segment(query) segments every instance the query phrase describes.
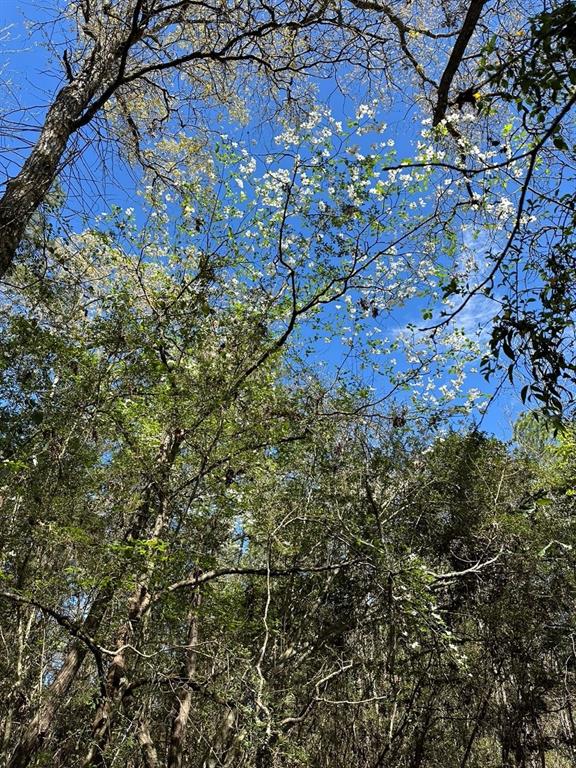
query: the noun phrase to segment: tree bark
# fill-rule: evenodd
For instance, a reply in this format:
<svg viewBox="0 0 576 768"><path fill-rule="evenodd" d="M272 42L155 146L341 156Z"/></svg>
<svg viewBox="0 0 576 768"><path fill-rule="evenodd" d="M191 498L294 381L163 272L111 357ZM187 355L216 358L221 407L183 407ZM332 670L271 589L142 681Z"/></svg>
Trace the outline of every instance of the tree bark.
<svg viewBox="0 0 576 768"><path fill-rule="evenodd" d="M138 742L140 746L145 768L158 768L159 764L158 759L157 752L151 737L148 722L144 719L144 715L142 715L139 721L137 735Z"/></svg>
<svg viewBox="0 0 576 768"><path fill-rule="evenodd" d="M478 23L482 11L487 0L471 0L466 16L439 83L438 87L436 103L433 114L433 125L437 126L445 116L448 106L450 88L464 56L466 49Z"/></svg>
<svg viewBox="0 0 576 768"><path fill-rule="evenodd" d="M45 199L61 166L66 148L71 137L79 127L79 120L97 92L115 77L118 66L117 62L119 51L111 38L105 47L97 42L78 76L59 91L48 111L38 141L18 174L9 180L4 193L0 199L0 278L4 275L11 265L32 216Z"/></svg>
<svg viewBox="0 0 576 768"><path fill-rule="evenodd" d="M233 708L228 708L223 718L221 725L216 734L214 741L210 746L209 752L203 761L202 768L228 768L235 756L235 739L237 715Z"/></svg>
<svg viewBox="0 0 576 768"><path fill-rule="evenodd" d="M171 725L167 763L167 768L182 768L183 756L186 728L191 708L193 692L191 686L187 685L177 694L177 709ZM197 587L193 596L188 619L188 626L186 656L182 671L182 677L187 682L191 681L196 673L196 663L197 657L196 650L198 642L198 611L201 601L200 588Z"/></svg>
<svg viewBox="0 0 576 768"><path fill-rule="evenodd" d="M108 741L116 707L121 704L123 692L128 684L127 653L137 626L150 603L149 587L155 567L155 559L149 558L139 576L138 584L128 603L126 619L118 631L115 642L117 650L109 666L106 678L105 692L98 706L93 723L92 734L93 741L82 763L84 767L101 765L104 750ZM160 449L157 462L156 503L156 518L149 535L154 539L160 537L168 520L168 509L166 489L170 469L176 456L184 435L180 429L167 434ZM139 524L147 528L151 504L147 501Z"/></svg>
<svg viewBox="0 0 576 768"><path fill-rule="evenodd" d="M93 723L92 736L93 742L82 764L84 766L99 765L103 764L103 753L110 736L113 714L117 704L122 697L122 693L128 683L126 659L127 651L127 645L131 642L134 628L149 604L149 596L147 585L140 583L129 602L127 619L121 626L116 638L116 646L118 650L111 661L106 677L106 692L99 703Z"/></svg>

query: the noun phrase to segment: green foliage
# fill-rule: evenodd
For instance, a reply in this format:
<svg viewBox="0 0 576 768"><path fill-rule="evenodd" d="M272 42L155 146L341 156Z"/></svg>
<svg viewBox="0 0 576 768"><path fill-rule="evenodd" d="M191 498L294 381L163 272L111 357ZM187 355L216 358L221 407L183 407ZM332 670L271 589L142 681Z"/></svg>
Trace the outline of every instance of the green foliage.
<svg viewBox="0 0 576 768"><path fill-rule="evenodd" d="M160 139L153 155L171 171L147 167L139 211L116 207L66 237L56 226L58 200L32 222L0 303L0 642L0 754L7 767L212 768L350 768L525 768L535 764L560 768L575 760L574 692L576 438L571 422L560 419L574 369L568 344L574 307L573 198L563 175L531 177L546 150L561 158L572 150L561 115L573 96L573 12L566 2L533 16L528 36L483 31L482 90L459 93L438 125L424 130L414 160L397 154L370 102L345 122L303 100L263 158L248 145L220 136L211 153L187 135ZM482 369L518 380L520 359L529 361L522 399L541 402L540 420L519 419L511 446L453 419L468 413L463 380L484 339L450 323L477 297L499 303ZM428 35L388 10L353 4L362 22L373 9L407 42L447 40L453 32ZM304 45L290 20L276 39L285 62ZM216 54L189 84L215 88ZM440 322L424 333L411 322L411 300L424 320L433 322L440 301ZM266 20L255 39L266 36L284 10L261 7ZM154 3L137 3L136 14L147 34ZM120 5L100 11L121 34ZM221 12L219 24L233 28L242 6ZM178 47L182 21L169 21L170 44ZM152 99L141 108L153 125L159 105ZM148 36L144 55L154 58L158 40ZM434 84L419 63L415 73L430 87ZM187 2L157 10L191 12ZM86 22L92 11L84 4L74 6ZM328 25L335 35L342 25L336 14ZM502 101L514 108L497 115Z"/></svg>

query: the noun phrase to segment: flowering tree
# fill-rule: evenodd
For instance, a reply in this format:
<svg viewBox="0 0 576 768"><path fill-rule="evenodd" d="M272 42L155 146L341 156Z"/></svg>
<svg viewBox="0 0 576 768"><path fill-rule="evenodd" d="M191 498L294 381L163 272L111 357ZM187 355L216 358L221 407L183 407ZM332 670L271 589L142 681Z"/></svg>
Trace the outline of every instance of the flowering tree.
<svg viewBox="0 0 576 768"><path fill-rule="evenodd" d="M232 10L180 2L166 4L128 0L117 4L74 2L50 24L37 24L55 61L61 61L63 84L38 124L39 138L21 168L15 154L0 203L0 268L5 274L34 225L33 213L40 208L54 216L48 192L70 161L99 140L113 139L125 158L162 183L169 182L175 168L173 152L176 146L208 164L216 109L226 108L234 121L249 121L280 107L293 128L305 122L315 100L316 78L333 78L346 97L384 100L393 111L412 103L429 126L410 168L398 169L399 175L428 175L428 193L406 203L437 217L439 234L444 229L451 242L440 236L428 245L447 254L444 284L425 311L434 329L461 315L466 326L469 313L489 317L488 300L494 301L493 332L483 371L488 375L500 369L511 378L526 364L523 398L535 398L551 413L559 413L567 399L573 368L570 352L573 308L571 270L570 122L573 100L572 3L559 3L549 10L472 2L463 10L444 3L396 7L357 0L335 5L239 6ZM10 146L20 153L19 131L6 122ZM438 308L441 297L452 301L450 308ZM401 95L393 86L400 80L406 85ZM176 140L184 125L195 127ZM475 261L462 254L477 251ZM254 92L262 96L257 107Z"/></svg>

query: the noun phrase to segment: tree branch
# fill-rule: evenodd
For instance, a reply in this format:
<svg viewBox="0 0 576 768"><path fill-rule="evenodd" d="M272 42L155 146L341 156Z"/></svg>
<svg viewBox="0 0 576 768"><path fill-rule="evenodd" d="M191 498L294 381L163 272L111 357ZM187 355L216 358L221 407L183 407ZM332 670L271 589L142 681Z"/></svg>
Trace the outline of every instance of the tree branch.
<svg viewBox="0 0 576 768"><path fill-rule="evenodd" d="M436 105L433 114L433 125L437 126L444 117L448 106L449 93L453 80L460 65L466 49L472 35L475 30L482 10L487 0L471 0L464 22L453 48L447 64L441 78L438 88Z"/></svg>

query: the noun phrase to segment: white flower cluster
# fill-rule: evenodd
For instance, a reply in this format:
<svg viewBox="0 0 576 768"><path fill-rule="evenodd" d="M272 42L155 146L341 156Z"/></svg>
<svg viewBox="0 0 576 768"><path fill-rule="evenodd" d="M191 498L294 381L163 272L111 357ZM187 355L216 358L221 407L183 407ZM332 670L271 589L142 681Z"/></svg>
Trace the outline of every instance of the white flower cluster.
<svg viewBox="0 0 576 768"><path fill-rule="evenodd" d="M357 109L355 115L357 120L361 120L366 117L372 119L375 117L378 104L377 100L373 100L370 104L360 104Z"/></svg>

